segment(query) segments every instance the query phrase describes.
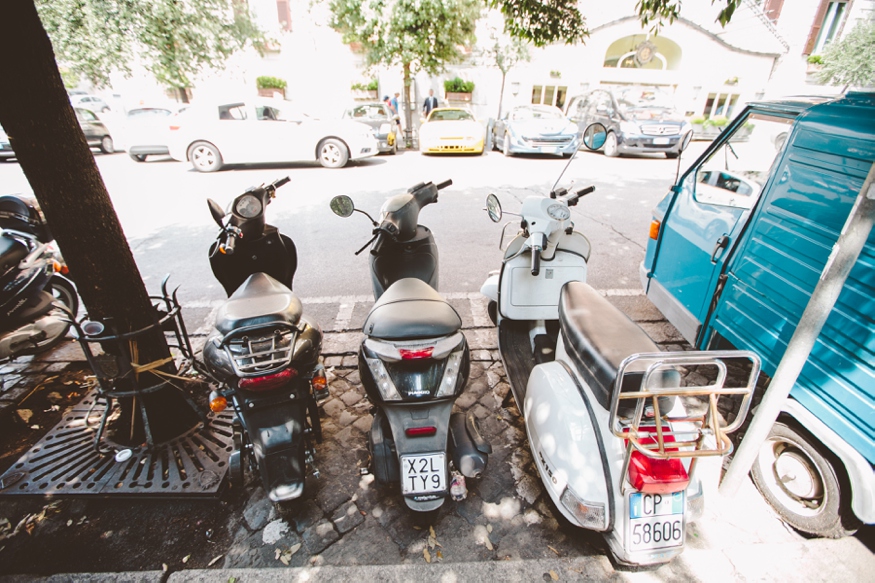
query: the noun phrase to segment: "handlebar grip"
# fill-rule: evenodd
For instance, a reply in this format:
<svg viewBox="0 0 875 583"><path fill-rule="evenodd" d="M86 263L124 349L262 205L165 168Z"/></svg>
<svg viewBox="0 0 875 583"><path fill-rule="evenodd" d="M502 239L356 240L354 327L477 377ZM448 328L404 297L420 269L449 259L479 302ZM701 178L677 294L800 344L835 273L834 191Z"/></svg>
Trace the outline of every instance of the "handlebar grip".
<svg viewBox="0 0 875 583"><path fill-rule="evenodd" d="M285 177L277 180L272 183L273 187L277 189L290 182L290 178L291 177L287 176Z"/></svg>
<svg viewBox="0 0 875 583"><path fill-rule="evenodd" d="M591 186L586 187L579 190L575 193L577 196L582 197L591 193L595 191L596 190L595 186L591 185Z"/></svg>
<svg viewBox="0 0 875 583"><path fill-rule="evenodd" d="M231 233L227 233L225 237L225 241L219 245L219 250L222 254L229 255L233 255L236 244L237 237Z"/></svg>
<svg viewBox="0 0 875 583"><path fill-rule="evenodd" d="M532 248L532 263L531 274L538 277L540 269L540 249L536 248Z"/></svg>
<svg viewBox="0 0 875 583"><path fill-rule="evenodd" d="M448 179L448 180L441 182L436 185L436 188L439 190L443 189L453 184L453 183L452 179Z"/></svg>
<svg viewBox="0 0 875 583"><path fill-rule="evenodd" d="M377 235L373 245L371 249L371 254L376 255L380 253L386 237L384 231L379 231Z"/></svg>

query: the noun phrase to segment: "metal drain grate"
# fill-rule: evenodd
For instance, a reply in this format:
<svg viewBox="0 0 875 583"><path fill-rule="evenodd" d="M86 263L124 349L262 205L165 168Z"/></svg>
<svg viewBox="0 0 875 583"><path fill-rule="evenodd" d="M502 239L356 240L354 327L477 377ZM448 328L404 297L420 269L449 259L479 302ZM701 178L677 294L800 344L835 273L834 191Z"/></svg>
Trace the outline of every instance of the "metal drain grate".
<svg viewBox="0 0 875 583"><path fill-rule="evenodd" d="M94 436L107 402L93 391L68 413L66 417L0 477L0 495L145 496L211 497L217 494L228 470L228 459L233 448L231 424L236 414L231 410L208 415L206 427L193 429L188 433L149 452L142 448L131 448L132 456L118 463L114 453L100 454L94 449Z"/></svg>

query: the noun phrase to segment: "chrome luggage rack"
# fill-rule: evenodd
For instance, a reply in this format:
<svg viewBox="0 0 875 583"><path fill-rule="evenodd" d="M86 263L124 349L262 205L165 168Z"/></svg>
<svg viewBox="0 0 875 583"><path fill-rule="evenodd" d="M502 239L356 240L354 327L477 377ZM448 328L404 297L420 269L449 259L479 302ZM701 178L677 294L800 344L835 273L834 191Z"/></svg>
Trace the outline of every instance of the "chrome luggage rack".
<svg viewBox="0 0 875 583"><path fill-rule="evenodd" d="M289 366L298 331L292 324L280 322L243 327L232 331L222 338L221 345L229 356L236 374L240 377L260 376L281 370Z"/></svg>

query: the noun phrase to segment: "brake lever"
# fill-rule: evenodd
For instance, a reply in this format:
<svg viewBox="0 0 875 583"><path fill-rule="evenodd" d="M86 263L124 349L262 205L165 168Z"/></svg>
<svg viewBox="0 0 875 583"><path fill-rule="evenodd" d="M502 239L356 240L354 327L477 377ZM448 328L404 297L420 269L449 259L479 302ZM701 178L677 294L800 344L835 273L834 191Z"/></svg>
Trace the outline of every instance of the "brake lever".
<svg viewBox="0 0 875 583"><path fill-rule="evenodd" d="M379 231L377 231L374 235L362 248L355 252L356 256L363 252L366 249L374 242L379 235Z"/></svg>

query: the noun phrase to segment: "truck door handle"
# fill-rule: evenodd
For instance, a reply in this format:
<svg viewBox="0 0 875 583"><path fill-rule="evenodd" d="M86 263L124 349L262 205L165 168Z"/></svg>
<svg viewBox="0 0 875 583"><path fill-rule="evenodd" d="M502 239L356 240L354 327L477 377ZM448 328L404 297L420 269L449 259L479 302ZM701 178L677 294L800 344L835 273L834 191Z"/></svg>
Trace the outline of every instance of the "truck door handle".
<svg viewBox="0 0 875 583"><path fill-rule="evenodd" d="M716 264L717 260L716 258L719 251L722 249L726 248L729 242L729 236L723 235L718 238L711 256L711 263Z"/></svg>

